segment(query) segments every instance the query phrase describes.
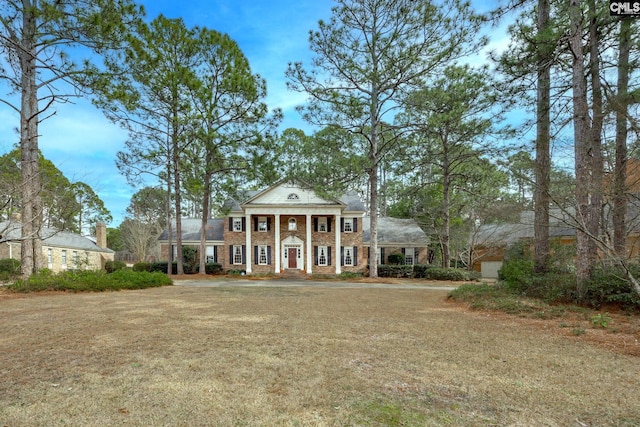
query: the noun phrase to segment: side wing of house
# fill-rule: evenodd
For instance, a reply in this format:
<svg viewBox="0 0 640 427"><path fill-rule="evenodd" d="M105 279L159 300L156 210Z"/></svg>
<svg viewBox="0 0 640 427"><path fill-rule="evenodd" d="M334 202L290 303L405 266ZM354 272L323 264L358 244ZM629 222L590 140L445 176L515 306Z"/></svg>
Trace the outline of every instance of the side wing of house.
<svg viewBox="0 0 640 427"><path fill-rule="evenodd" d="M429 246L429 238L413 219L405 219L385 217L377 217L378 239L378 247L376 255L376 262L379 264L387 264L390 255L400 255L405 265L430 264L428 244ZM369 256L371 256L369 251L370 243L370 217L363 218L364 230L364 240Z"/></svg>

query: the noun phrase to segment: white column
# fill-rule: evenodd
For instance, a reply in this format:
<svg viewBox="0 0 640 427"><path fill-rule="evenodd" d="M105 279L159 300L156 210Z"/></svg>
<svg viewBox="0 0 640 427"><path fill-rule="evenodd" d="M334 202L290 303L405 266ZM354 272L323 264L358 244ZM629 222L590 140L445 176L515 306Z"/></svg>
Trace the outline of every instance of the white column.
<svg viewBox="0 0 640 427"><path fill-rule="evenodd" d="M307 265L306 272L311 275L312 271L313 260L312 245L312 231L311 214L306 214L306 250L307 254L306 255Z"/></svg>
<svg viewBox="0 0 640 427"><path fill-rule="evenodd" d="M341 274L340 245L341 247L341 232L340 225L341 217L339 214L335 216L334 233L335 231L335 249L333 258L335 263L336 269L336 273L337 275Z"/></svg>
<svg viewBox="0 0 640 427"><path fill-rule="evenodd" d="M280 232L280 214L275 214L275 239L274 249L275 269L275 273L280 273L281 265L281 254L280 239L281 241Z"/></svg>
<svg viewBox="0 0 640 427"><path fill-rule="evenodd" d="M253 254L253 250L251 246L251 234L252 228L251 215L246 213L246 222L245 226L246 232L246 273L249 274L252 272L252 266L253 262L252 258Z"/></svg>

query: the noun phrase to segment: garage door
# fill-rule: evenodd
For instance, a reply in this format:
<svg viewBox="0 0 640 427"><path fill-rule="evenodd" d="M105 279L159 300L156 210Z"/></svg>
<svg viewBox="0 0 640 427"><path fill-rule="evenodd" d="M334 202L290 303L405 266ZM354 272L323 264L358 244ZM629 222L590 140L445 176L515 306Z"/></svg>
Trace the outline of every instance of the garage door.
<svg viewBox="0 0 640 427"><path fill-rule="evenodd" d="M483 278L498 278L498 270L502 267L503 261L482 261L481 264L481 274Z"/></svg>

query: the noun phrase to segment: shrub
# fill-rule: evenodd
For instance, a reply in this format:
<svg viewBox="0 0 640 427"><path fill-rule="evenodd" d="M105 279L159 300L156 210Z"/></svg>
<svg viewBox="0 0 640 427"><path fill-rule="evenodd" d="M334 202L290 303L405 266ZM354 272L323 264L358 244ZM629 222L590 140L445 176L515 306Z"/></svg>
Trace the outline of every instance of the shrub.
<svg viewBox="0 0 640 427"><path fill-rule="evenodd" d="M586 282L585 289L584 302L592 307L598 308L605 304L620 304L623 308L636 310L640 309L640 296L633 289L621 268L617 267L602 267L596 269L590 281ZM630 267L632 274L636 277L640 277L640 266L635 265Z"/></svg>
<svg viewBox="0 0 640 427"><path fill-rule="evenodd" d="M0 280L9 280L18 277L21 273L21 264L19 260L11 259L0 259Z"/></svg>
<svg viewBox="0 0 640 427"><path fill-rule="evenodd" d="M113 277L115 288L120 289L142 289L152 287L157 287L171 285L172 281L169 277L164 274L157 272L153 273L145 271L141 272L137 272L124 270L121 270Z"/></svg>
<svg viewBox="0 0 640 427"><path fill-rule="evenodd" d="M362 277L362 273L356 272L341 272L339 276L338 275L338 279L342 280L346 280L360 278Z"/></svg>
<svg viewBox="0 0 640 427"><path fill-rule="evenodd" d="M507 252L502 266L498 272L498 279L504 282L505 286L510 289L517 292L524 292L530 287L533 274L533 261L530 255L527 254L524 249L525 242L518 242L507 249Z"/></svg>
<svg viewBox="0 0 640 427"><path fill-rule="evenodd" d="M574 301L576 282L576 276L569 273L560 273L552 272L542 275L531 276L529 280L529 285L525 288L519 290L519 292L531 297L539 298L549 303L556 302L570 302Z"/></svg>
<svg viewBox="0 0 640 427"><path fill-rule="evenodd" d="M127 266L124 262L120 261L106 261L105 265L105 269L107 273L112 273L119 270L123 269Z"/></svg>
<svg viewBox="0 0 640 427"><path fill-rule="evenodd" d="M182 251L183 249L183 272L186 274L194 274L198 273L197 248L190 246L183 246Z"/></svg>
<svg viewBox="0 0 640 427"><path fill-rule="evenodd" d="M168 262L164 261L160 261L158 262L154 262L150 264L150 271L153 272L158 272L167 273ZM177 274L177 264L175 261L172 265L172 274Z"/></svg>
<svg viewBox="0 0 640 427"><path fill-rule="evenodd" d="M385 264L381 265L378 265L378 277L386 277L405 278L412 277L413 271L413 266L409 265L400 265Z"/></svg>
<svg viewBox="0 0 640 427"><path fill-rule="evenodd" d="M232 275L246 275L246 270L242 269L232 269L227 271L227 274Z"/></svg>
<svg viewBox="0 0 640 427"><path fill-rule="evenodd" d="M132 270L136 272L146 271L149 272L151 271L151 264L148 262L138 262L133 265Z"/></svg>
<svg viewBox="0 0 640 427"><path fill-rule="evenodd" d="M533 316L537 317L541 313L545 313L545 316L555 317L561 314L562 310L554 310L549 306L543 303L537 304L533 300L529 301L514 293L508 289L501 285L477 284L469 284L460 286L449 294L449 298L469 303L470 308L484 310L494 310L516 315L521 316Z"/></svg>
<svg viewBox="0 0 640 427"><path fill-rule="evenodd" d="M218 263L206 263L205 266L205 273L208 274L221 274L223 270L222 269L222 265Z"/></svg>
<svg viewBox="0 0 640 427"><path fill-rule="evenodd" d="M139 272L123 269L108 273L101 271L85 271L81 270L64 272L57 274L53 274L48 270L44 270L32 275L27 280L20 280L9 286L8 289L17 292L30 292L50 290L75 292L82 291L97 291L131 289L140 289L168 285L173 283L166 275L159 273Z"/></svg>
<svg viewBox="0 0 640 427"><path fill-rule="evenodd" d="M458 281L470 281L471 279L470 275L468 270L453 268L447 268L431 267L426 269L425 270L425 278L433 280Z"/></svg>
<svg viewBox="0 0 640 427"><path fill-rule="evenodd" d="M21 264L19 260L11 259L0 259L0 273L20 274Z"/></svg>
<svg viewBox="0 0 640 427"><path fill-rule="evenodd" d="M399 253L391 253L393 254L389 254L387 258L388 264L397 265L399 265L404 264L405 260L405 256Z"/></svg>
<svg viewBox="0 0 640 427"><path fill-rule="evenodd" d="M416 278L426 278L427 270L432 267L431 266L423 264L417 264L413 266L413 277Z"/></svg>

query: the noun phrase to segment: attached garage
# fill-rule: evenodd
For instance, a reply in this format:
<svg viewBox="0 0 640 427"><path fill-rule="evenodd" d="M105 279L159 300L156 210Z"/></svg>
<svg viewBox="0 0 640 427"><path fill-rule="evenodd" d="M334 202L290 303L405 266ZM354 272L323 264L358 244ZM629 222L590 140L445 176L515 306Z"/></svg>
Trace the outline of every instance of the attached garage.
<svg viewBox="0 0 640 427"><path fill-rule="evenodd" d="M482 278L493 278L498 279L498 270L502 267L503 261L481 261L481 274Z"/></svg>

